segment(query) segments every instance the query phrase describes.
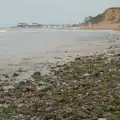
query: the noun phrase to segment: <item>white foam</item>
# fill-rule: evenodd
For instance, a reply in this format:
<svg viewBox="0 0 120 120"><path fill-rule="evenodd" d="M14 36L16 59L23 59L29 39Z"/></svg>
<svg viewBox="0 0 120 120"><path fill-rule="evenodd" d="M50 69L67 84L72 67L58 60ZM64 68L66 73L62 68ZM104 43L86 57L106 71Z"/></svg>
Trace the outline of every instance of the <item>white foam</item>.
<svg viewBox="0 0 120 120"><path fill-rule="evenodd" d="M4 33L8 31L5 30L0 30L0 33Z"/></svg>
<svg viewBox="0 0 120 120"><path fill-rule="evenodd" d="M72 30L63 30L57 29L59 30L55 29L57 30L51 30L56 32L59 31L57 32L61 31L64 32L68 32Z"/></svg>
<svg viewBox="0 0 120 120"><path fill-rule="evenodd" d="M22 31L28 33L34 33L38 31L33 31L29 30L31 31L27 30L29 31Z"/></svg>

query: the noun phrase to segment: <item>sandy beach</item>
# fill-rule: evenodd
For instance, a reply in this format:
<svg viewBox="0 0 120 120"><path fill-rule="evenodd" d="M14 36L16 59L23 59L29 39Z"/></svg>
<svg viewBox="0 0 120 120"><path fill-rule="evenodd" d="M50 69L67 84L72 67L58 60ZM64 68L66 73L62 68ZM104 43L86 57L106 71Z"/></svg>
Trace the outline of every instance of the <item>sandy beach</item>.
<svg viewBox="0 0 120 120"><path fill-rule="evenodd" d="M120 24L118 23L104 22L103 22L96 24L92 25L84 26L77 29L82 29L85 30L83 29L90 30L118 30L119 32L120 28Z"/></svg>

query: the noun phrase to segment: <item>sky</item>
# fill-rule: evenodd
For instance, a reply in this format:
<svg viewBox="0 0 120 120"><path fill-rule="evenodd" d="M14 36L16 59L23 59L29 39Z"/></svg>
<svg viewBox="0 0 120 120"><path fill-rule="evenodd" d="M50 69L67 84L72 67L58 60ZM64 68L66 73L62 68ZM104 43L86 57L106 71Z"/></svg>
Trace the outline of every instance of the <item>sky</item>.
<svg viewBox="0 0 120 120"><path fill-rule="evenodd" d="M120 5L120 0L0 0L0 26L11 26L15 25L20 22L24 22L28 23L37 22L43 24L54 24L52 23L59 24L72 24L81 22L87 16L94 16L100 13L104 12L104 10L110 7L119 7Z"/></svg>

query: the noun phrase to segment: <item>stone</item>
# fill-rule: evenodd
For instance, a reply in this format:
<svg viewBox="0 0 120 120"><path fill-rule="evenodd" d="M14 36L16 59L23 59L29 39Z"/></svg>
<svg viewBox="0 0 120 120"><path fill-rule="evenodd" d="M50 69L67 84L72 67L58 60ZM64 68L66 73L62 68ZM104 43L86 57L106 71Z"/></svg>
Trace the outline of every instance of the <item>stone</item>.
<svg viewBox="0 0 120 120"><path fill-rule="evenodd" d="M27 72L21 68L16 71L20 72Z"/></svg>
<svg viewBox="0 0 120 120"><path fill-rule="evenodd" d="M16 98L20 98L22 96L22 92L16 92L15 95Z"/></svg>
<svg viewBox="0 0 120 120"><path fill-rule="evenodd" d="M36 90L36 87L34 86L25 86L23 90L23 92L32 92Z"/></svg>
<svg viewBox="0 0 120 120"><path fill-rule="evenodd" d="M29 115L30 113L29 108L25 107L27 106L22 106L22 107L18 109L18 112L24 115Z"/></svg>
<svg viewBox="0 0 120 120"><path fill-rule="evenodd" d="M48 106L50 107L46 107L45 110L46 112L50 112L58 109L56 108L58 107L52 106Z"/></svg>
<svg viewBox="0 0 120 120"><path fill-rule="evenodd" d="M3 98L4 96L4 92L0 92L0 98Z"/></svg>
<svg viewBox="0 0 120 120"><path fill-rule="evenodd" d="M40 72L37 72L33 73L33 75L31 75L32 78L36 80L39 80L41 76L41 73Z"/></svg>
<svg viewBox="0 0 120 120"><path fill-rule="evenodd" d="M3 93L4 91L3 87L1 85L0 87L0 93Z"/></svg>
<svg viewBox="0 0 120 120"><path fill-rule="evenodd" d="M20 75L17 73L13 73L13 77L18 77Z"/></svg>
<svg viewBox="0 0 120 120"><path fill-rule="evenodd" d="M10 84L6 82L5 84L4 82L4 86L9 86Z"/></svg>
<svg viewBox="0 0 120 120"><path fill-rule="evenodd" d="M101 76L100 75L100 72L96 72L94 75L97 77Z"/></svg>
<svg viewBox="0 0 120 120"><path fill-rule="evenodd" d="M9 76L7 74L3 74L3 75L5 78L9 78Z"/></svg>
<svg viewBox="0 0 120 120"><path fill-rule="evenodd" d="M80 118L87 118L88 116L88 114L83 111L79 111L78 116Z"/></svg>
<svg viewBox="0 0 120 120"><path fill-rule="evenodd" d="M90 74L88 73L84 74L83 75L83 79L85 79L85 78L90 76Z"/></svg>
<svg viewBox="0 0 120 120"><path fill-rule="evenodd" d="M83 75L86 77L90 75L91 74L87 73Z"/></svg>
<svg viewBox="0 0 120 120"><path fill-rule="evenodd" d="M5 104L5 100L4 99L0 99L0 104Z"/></svg>
<svg viewBox="0 0 120 120"><path fill-rule="evenodd" d="M116 82L112 81L109 82L109 87L111 88L115 88L117 86Z"/></svg>
<svg viewBox="0 0 120 120"><path fill-rule="evenodd" d="M23 81L20 82L15 85L15 90L19 91L19 89L21 89L20 92L23 88L24 90L24 88L26 85L27 84Z"/></svg>
<svg viewBox="0 0 120 120"><path fill-rule="evenodd" d="M13 120L24 120L24 117L21 113L20 115L12 117Z"/></svg>
<svg viewBox="0 0 120 120"><path fill-rule="evenodd" d="M100 118L97 120L108 120L105 118Z"/></svg>

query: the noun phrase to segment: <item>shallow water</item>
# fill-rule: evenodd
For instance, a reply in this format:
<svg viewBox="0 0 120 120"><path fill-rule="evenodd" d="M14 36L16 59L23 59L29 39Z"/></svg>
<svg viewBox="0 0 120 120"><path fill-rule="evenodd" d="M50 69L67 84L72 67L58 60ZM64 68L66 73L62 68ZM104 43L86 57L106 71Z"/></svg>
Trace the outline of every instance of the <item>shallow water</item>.
<svg viewBox="0 0 120 120"><path fill-rule="evenodd" d="M100 30L96 31L92 30L77 30L73 29L69 30L49 29L31 29L23 28L25 29L18 28L20 29L14 28L10 28L12 29L1 29L0 32L0 61L1 69L3 70L9 71L23 67L24 68L28 69L32 68L37 69L37 66L39 69L39 64L42 62L50 62L57 61L59 56L59 60L65 61L69 55L74 57L78 55L82 56L83 55L89 55L92 53L99 52L103 52L105 48L106 48L115 41L113 40L119 39L119 32L115 31L111 31L103 30L105 31Z"/></svg>
<svg viewBox="0 0 120 120"><path fill-rule="evenodd" d="M16 57L22 58L25 57L31 57L35 56L39 57L48 53L61 53L67 50L69 52L73 52L71 53L78 51L78 52L80 55L79 51L85 51L93 46L98 46L102 43L106 43L108 41L108 37L113 36L110 34L114 34L116 32L106 31L95 31L77 30L62 30L36 29L8 29L6 30L0 30L0 58L11 57L9 58Z"/></svg>

